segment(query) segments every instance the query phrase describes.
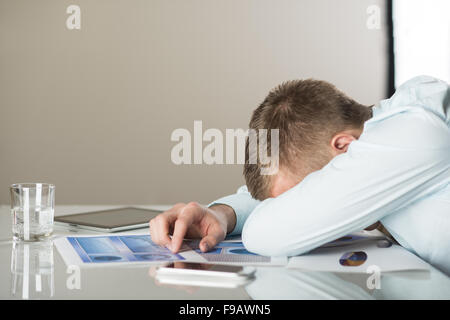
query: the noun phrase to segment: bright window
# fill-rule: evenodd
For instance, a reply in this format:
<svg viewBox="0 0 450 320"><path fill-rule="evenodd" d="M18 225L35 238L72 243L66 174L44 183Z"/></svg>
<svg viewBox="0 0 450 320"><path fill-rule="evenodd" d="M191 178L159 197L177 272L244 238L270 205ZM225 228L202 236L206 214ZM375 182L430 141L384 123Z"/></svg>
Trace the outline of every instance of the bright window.
<svg viewBox="0 0 450 320"><path fill-rule="evenodd" d="M394 43L395 65L395 83L396 87L407 80L417 75L425 74L433 76L441 79L450 82L450 0L394 0L393 7Z"/></svg>

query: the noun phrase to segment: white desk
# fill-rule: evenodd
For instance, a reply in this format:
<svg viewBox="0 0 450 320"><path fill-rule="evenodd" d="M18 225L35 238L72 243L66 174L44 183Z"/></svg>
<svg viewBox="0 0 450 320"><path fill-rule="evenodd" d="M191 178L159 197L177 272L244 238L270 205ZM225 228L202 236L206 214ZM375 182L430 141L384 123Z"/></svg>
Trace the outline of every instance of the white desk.
<svg viewBox="0 0 450 320"><path fill-rule="evenodd" d="M417 271L386 273L381 275L381 289L369 290L365 284L369 275L361 274L344 274L321 272L308 272L277 267L257 267L256 279L245 287L233 289L194 287L182 287L163 285L157 285L149 273L149 266L141 266L86 268L81 268L81 288L70 288L67 283L71 274L67 273L67 267L56 249L51 247L35 249L31 246L30 258L39 254L41 259L52 261L37 277L30 262L28 273L24 271L20 253L14 252L11 237L11 218L8 206L0 206L0 299L23 299L24 290L29 299L217 299L225 300L238 299L450 299L450 277L431 267L431 272ZM119 206L56 206L55 215L60 215L112 208ZM56 228L53 237L74 233L61 228ZM149 208L164 209L168 206L145 206ZM89 231L81 231L77 234L97 234ZM24 279L29 283L27 290L23 285ZM133 233L147 232L142 229Z"/></svg>

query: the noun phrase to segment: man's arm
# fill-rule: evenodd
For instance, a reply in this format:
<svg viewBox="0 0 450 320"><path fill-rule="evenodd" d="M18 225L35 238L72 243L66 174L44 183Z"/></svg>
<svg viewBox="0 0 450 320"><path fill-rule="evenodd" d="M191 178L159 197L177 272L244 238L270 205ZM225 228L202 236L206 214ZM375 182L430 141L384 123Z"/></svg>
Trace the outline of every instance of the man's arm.
<svg viewBox="0 0 450 320"><path fill-rule="evenodd" d="M236 194L228 195L230 196L223 197L209 204L210 209L214 209L218 205L224 205L227 207L232 209L234 213L234 224L232 229L228 233L231 235L236 235L241 234L244 224L248 217L255 208L259 205L260 201L254 199L248 191L246 186L243 186L238 189ZM223 207L218 209L220 210L224 208ZM227 215L230 215L229 211Z"/></svg>
<svg viewBox="0 0 450 320"><path fill-rule="evenodd" d="M236 225L236 216L235 212L233 208L227 205L223 204L214 204L210 206L209 207L210 211L216 216L218 217L222 217L222 221L226 221L226 234L230 234L234 229Z"/></svg>
<svg viewBox="0 0 450 320"><path fill-rule="evenodd" d="M404 107L396 112L371 120L359 140L352 142L347 152L336 157L322 169L309 175L300 183L276 198L270 198L260 203L246 221L242 234L244 244L248 250L259 254L273 256L302 254L328 242L354 231L363 229L389 214L442 188L450 182L450 148L449 129L440 117L422 108Z"/></svg>
<svg viewBox="0 0 450 320"><path fill-rule="evenodd" d="M150 234L154 242L159 245L167 247L173 252L178 252L185 237L201 239L199 245L200 249L204 252L208 251L225 238L227 234L240 234L244 223L250 213L259 202L253 199L247 191L246 187L241 187L236 194L225 197L218 200L206 207L194 202L186 204L180 203L156 217L150 221Z"/></svg>

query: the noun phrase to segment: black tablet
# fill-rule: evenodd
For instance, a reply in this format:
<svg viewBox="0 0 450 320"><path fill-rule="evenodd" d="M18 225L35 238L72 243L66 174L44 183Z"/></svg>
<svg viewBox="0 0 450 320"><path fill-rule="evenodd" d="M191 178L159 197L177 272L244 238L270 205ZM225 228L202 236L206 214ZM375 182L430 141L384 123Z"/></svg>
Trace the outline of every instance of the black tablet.
<svg viewBox="0 0 450 320"><path fill-rule="evenodd" d="M91 212L67 215L55 217L55 223L73 227L98 231L109 232L115 232L127 230L136 229L147 227L150 220L162 212L157 210L136 208L132 207L125 207L123 208L113 209Z"/></svg>

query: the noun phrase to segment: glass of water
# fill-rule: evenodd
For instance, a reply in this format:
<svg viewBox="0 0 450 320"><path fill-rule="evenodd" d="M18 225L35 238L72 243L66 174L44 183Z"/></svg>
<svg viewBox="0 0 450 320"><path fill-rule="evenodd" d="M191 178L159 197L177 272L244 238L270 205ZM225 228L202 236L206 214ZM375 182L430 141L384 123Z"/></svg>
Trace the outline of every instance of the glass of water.
<svg viewBox="0 0 450 320"><path fill-rule="evenodd" d="M11 185L10 189L11 199L12 226L13 236L14 240L37 241L48 238L53 232L54 205L55 199L55 185L44 183L21 183Z"/></svg>

